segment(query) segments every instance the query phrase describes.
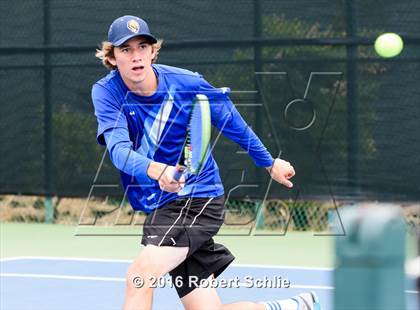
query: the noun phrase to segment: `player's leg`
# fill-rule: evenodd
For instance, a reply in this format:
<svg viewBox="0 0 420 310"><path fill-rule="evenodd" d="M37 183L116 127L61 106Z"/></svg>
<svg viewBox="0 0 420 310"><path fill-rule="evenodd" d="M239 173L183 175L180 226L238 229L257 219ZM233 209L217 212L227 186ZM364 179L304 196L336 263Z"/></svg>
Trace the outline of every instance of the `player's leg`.
<svg viewBox="0 0 420 310"><path fill-rule="evenodd" d="M215 287L200 287L195 289L183 297L181 299L185 309L188 310L246 310L279 310L277 309L286 310L320 310L321 308L319 302L315 293L304 293L289 299L288 299L257 303L248 301L240 301L228 304L222 304Z"/></svg>
<svg viewBox="0 0 420 310"><path fill-rule="evenodd" d="M185 232L185 228L182 223L188 209L190 199L179 199L170 202L161 208L155 210L146 217L143 228L143 234L141 243L146 247L129 268L126 277L127 284L125 301L124 306L125 309L151 309L152 305L153 291L150 280L156 279L163 276L167 273L175 268L185 260L190 249L188 236ZM144 282L141 288L134 283L136 276Z"/></svg>
<svg viewBox="0 0 420 310"><path fill-rule="evenodd" d="M182 303L186 310L197 309L207 309L211 310L216 309L221 309L222 303L217 292L215 288L209 288L198 287L180 299ZM212 274L209 279L214 278Z"/></svg>
<svg viewBox="0 0 420 310"><path fill-rule="evenodd" d="M129 267L126 276L126 290L124 306L124 310L151 309L152 307L153 291L153 280L163 276L184 261L188 252L188 247L179 247L163 246L147 245L145 248ZM143 282L140 286L138 278Z"/></svg>

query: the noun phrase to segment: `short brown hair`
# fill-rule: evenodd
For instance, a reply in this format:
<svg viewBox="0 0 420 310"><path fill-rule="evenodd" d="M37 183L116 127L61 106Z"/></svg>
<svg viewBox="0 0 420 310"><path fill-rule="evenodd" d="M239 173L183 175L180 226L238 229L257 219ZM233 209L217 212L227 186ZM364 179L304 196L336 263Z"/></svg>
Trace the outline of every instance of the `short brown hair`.
<svg viewBox="0 0 420 310"><path fill-rule="evenodd" d="M109 58L115 58L114 51L114 47L111 42L106 41L102 41L101 49L97 49L95 55L97 58L101 59L103 65L110 70L112 70L116 69L116 66L115 66L109 62ZM163 41L164 40L158 40L157 43L152 44L152 48L156 51L156 56L152 59L152 63L156 62L158 57L159 51L161 48Z"/></svg>

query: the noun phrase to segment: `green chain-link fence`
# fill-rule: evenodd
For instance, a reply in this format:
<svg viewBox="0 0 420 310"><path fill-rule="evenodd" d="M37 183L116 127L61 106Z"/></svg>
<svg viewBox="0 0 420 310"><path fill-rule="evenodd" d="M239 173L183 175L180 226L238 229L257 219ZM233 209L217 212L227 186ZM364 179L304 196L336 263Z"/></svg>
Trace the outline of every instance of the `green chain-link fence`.
<svg viewBox="0 0 420 310"><path fill-rule="evenodd" d="M250 159L230 141L221 138L215 148L214 154L219 165L226 191L234 199L275 199L307 200L362 199L413 201L420 199L420 104L420 2L413 0L403 2L363 0L344 1L326 0L301 2L260 0L204 1L82 1L24 0L15 2L0 1L0 87L2 91L0 110L1 119L0 142L0 193L86 198L94 185L95 196L122 195L118 174L107 156L101 161L104 150L95 143L96 123L90 98L91 85L108 72L94 56L95 49L106 36L108 26L116 17L126 14L138 15L146 19L155 35L165 40L159 59L160 63L184 67L202 73L215 86L228 86L233 90L232 99L242 114L273 155L278 155L292 162L297 172L294 182L299 191L285 191L280 185L271 184L265 171L255 168ZM289 224L294 230L305 226L315 230L324 228L325 212L306 205L308 212L302 212L297 202L293 212L282 204L274 208L271 202L261 211L266 227L283 227L285 219L277 220L270 215L275 212L292 219ZM390 31L399 33L406 42L401 56L387 60L379 58L373 51L372 43L378 34ZM315 110L316 119L307 129L300 130L311 122ZM102 185L106 190L95 191Z"/></svg>

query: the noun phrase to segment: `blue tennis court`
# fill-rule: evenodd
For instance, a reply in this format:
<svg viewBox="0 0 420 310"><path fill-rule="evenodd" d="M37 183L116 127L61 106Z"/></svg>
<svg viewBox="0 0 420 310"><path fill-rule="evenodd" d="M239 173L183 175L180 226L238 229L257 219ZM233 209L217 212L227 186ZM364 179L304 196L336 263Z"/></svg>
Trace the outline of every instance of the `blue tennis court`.
<svg viewBox="0 0 420 310"><path fill-rule="evenodd" d="M15 257L1 260L1 309L121 309L123 300L125 284L124 276L130 261L126 260L108 260L100 259L37 257ZM223 302L227 303L240 300L260 301L287 298L305 291L312 290L317 293L325 309L332 309L333 275L333 270L328 268L317 268L255 265L233 265L223 273L222 278L227 280L239 278L239 287L231 288L218 288ZM182 309L182 305L177 297L175 289L167 286L155 290L154 309ZM416 299L418 292L411 290L406 291L409 309L416 309ZM250 287L251 282L255 284L267 283L274 288L262 288ZM281 288L279 277L290 281L290 288Z"/></svg>

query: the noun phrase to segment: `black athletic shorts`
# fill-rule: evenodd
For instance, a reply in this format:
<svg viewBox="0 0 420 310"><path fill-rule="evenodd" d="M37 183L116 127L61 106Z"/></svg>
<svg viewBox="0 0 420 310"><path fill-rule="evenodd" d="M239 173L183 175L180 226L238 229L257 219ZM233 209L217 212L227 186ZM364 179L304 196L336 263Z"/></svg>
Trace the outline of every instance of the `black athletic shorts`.
<svg viewBox="0 0 420 310"><path fill-rule="evenodd" d="M222 273L235 258L228 249L222 245L215 243L212 237L216 235L224 220L224 196L211 198L186 198L173 201L149 214L144 223L142 242L143 246L150 244L160 246L189 247L187 258L180 265L170 272L174 286L180 298L185 296L197 287L196 283L206 279L212 274L216 277Z"/></svg>

